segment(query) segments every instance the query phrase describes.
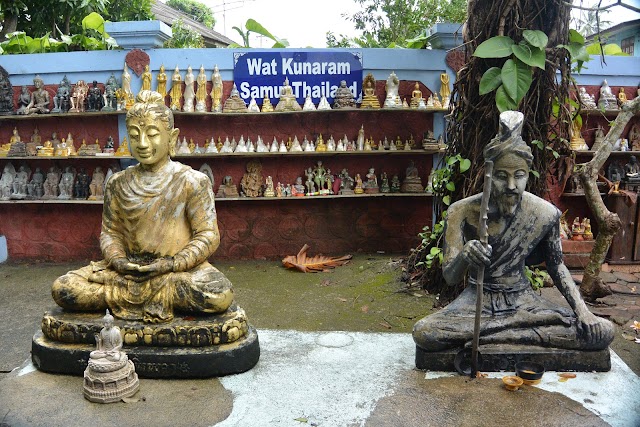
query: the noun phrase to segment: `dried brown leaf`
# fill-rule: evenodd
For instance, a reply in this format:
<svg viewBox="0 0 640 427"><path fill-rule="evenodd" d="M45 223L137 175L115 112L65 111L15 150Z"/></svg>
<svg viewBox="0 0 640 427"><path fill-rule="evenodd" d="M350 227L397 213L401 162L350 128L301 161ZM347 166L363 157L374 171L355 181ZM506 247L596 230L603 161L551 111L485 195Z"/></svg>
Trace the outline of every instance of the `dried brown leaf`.
<svg viewBox="0 0 640 427"><path fill-rule="evenodd" d="M296 256L287 256L281 261L284 267L292 269L296 269L302 272L320 272L346 264L352 259L352 255L347 255L340 257L326 257L322 255L318 255L311 257L307 257L307 251L309 247L306 243Z"/></svg>
<svg viewBox="0 0 640 427"><path fill-rule="evenodd" d="M391 329L393 327L390 324L385 321L381 321L380 323L379 321L379 326L380 325L385 328L387 329Z"/></svg>
<svg viewBox="0 0 640 427"><path fill-rule="evenodd" d="M558 376L562 378L568 378L566 379L572 378L576 378L577 375L574 373L567 372L563 373L558 373Z"/></svg>
<svg viewBox="0 0 640 427"><path fill-rule="evenodd" d="M342 302L346 302L349 300L345 298L338 297L338 301L339 300Z"/></svg>
<svg viewBox="0 0 640 427"><path fill-rule="evenodd" d="M361 311L364 313L368 313L369 309L369 306L367 305L365 305L361 307Z"/></svg>

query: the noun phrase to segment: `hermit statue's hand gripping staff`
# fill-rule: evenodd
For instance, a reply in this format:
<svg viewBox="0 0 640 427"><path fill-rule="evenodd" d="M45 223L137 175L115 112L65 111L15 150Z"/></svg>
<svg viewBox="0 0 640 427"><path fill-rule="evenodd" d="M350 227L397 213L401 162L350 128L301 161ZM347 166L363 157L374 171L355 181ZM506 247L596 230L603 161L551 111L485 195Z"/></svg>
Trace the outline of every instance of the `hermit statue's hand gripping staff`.
<svg viewBox="0 0 640 427"><path fill-rule="evenodd" d="M478 370L478 350L480 331L480 325L483 303L483 287L485 268L484 263L477 268L476 285L476 308L474 326L474 332L472 344L471 363L471 378L476 378ZM487 160L485 163L485 168L483 190L480 209L478 230L479 240L486 249L488 245L488 228L487 224L488 216L488 206L490 197L493 168L493 161Z"/></svg>

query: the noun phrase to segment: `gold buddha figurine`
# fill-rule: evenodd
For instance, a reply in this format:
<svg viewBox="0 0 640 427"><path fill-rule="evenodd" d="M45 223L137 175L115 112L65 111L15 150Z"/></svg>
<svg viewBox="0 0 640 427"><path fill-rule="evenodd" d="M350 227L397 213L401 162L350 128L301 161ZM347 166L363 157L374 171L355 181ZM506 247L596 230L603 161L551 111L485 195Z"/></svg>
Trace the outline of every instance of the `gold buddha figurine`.
<svg viewBox="0 0 640 427"><path fill-rule="evenodd" d="M622 108L622 105L628 101L624 88L625 87L621 87L619 88L618 99L618 103Z"/></svg>
<svg viewBox="0 0 640 427"><path fill-rule="evenodd" d="M588 150L589 148L584 139L582 138L581 134L582 122L578 120L577 116L572 122L571 127L571 131L570 148L573 150Z"/></svg>
<svg viewBox="0 0 640 427"><path fill-rule="evenodd" d="M196 98L196 103L195 110L198 112L206 112L207 84L207 79L203 64L201 66L196 80L197 82L197 88L195 96Z"/></svg>
<svg viewBox="0 0 640 427"><path fill-rule="evenodd" d="M182 84L182 79L177 64L172 77L172 85L170 95L170 106L171 110L177 111L181 110Z"/></svg>
<svg viewBox="0 0 640 427"><path fill-rule="evenodd" d="M420 89L419 82L415 82L414 90L412 91L412 95L410 104L410 108L416 109L420 106L420 102L425 102Z"/></svg>
<svg viewBox="0 0 640 427"><path fill-rule="evenodd" d="M369 108L373 109L380 108L380 103L376 95L375 89L376 83L375 79L372 74L373 73L368 73L365 77L363 81L363 100L362 98L361 108Z"/></svg>
<svg viewBox="0 0 640 427"><path fill-rule="evenodd" d="M437 93L433 93L433 108L438 109L442 109L443 107Z"/></svg>
<svg viewBox="0 0 640 427"><path fill-rule="evenodd" d="M50 157L54 156L54 149L53 144L50 140L46 140L43 146L43 147L38 150L37 155L39 157Z"/></svg>
<svg viewBox="0 0 640 427"><path fill-rule="evenodd" d="M151 85L152 75L149 69L149 64L145 65L144 71L141 76L142 82L141 90L151 90Z"/></svg>
<svg viewBox="0 0 640 427"><path fill-rule="evenodd" d="M116 152L115 151L115 156L122 157L130 157L131 155L129 148L129 144L126 135L121 142Z"/></svg>
<svg viewBox="0 0 640 427"><path fill-rule="evenodd" d="M112 176L106 187L100 240L103 260L70 272L55 281L52 288L53 298L60 307L76 311L94 311L110 309L117 318L148 323L158 323L172 321L175 310L190 313L224 313L233 302L232 286L227 278L207 261L219 246L220 238L211 183L206 175L174 161L169 157L174 155L180 129L173 128L173 115L158 92L142 91L127 114L126 123L134 156L140 163ZM229 343L246 334L247 329L238 325L228 335Z"/></svg>
<svg viewBox="0 0 640 427"><path fill-rule="evenodd" d="M248 111L245 102L240 98L239 93L234 82L234 84L230 96L225 102L222 112L225 113L245 113Z"/></svg>
<svg viewBox="0 0 640 427"><path fill-rule="evenodd" d="M67 146L65 137L63 138L60 144L57 145L54 150L54 156L57 157L64 157L68 156Z"/></svg>
<svg viewBox="0 0 640 427"><path fill-rule="evenodd" d="M444 108L448 108L443 104L448 104L451 95L450 84L450 80L449 76L446 72L440 74L441 87L440 91L440 95L442 99L442 103Z"/></svg>
<svg viewBox="0 0 640 427"><path fill-rule="evenodd" d="M190 153L194 153L196 146L192 138L190 138L190 143L189 141L188 148Z"/></svg>
<svg viewBox="0 0 640 427"><path fill-rule="evenodd" d="M286 77L281 90L280 97L279 101L275 108L275 111L301 111L302 107L298 103L292 88L289 83L288 77Z"/></svg>
<svg viewBox="0 0 640 427"><path fill-rule="evenodd" d="M164 98L165 97L167 92L166 91L167 77L163 63L160 67L159 72L157 76L157 92L161 94Z"/></svg>
<svg viewBox="0 0 640 427"><path fill-rule="evenodd" d="M222 112L222 104L223 86L223 82L217 64L214 67L214 71L211 78L212 84L212 90L210 94L211 99L212 103L211 112Z"/></svg>
<svg viewBox="0 0 640 427"><path fill-rule="evenodd" d="M327 151L327 147L323 140L322 135L323 134L319 134L316 144L316 148L315 151L321 152L325 152Z"/></svg>
<svg viewBox="0 0 640 427"><path fill-rule="evenodd" d="M267 96L266 96L263 101L262 108L261 112L272 112L275 110L274 109L269 97Z"/></svg>

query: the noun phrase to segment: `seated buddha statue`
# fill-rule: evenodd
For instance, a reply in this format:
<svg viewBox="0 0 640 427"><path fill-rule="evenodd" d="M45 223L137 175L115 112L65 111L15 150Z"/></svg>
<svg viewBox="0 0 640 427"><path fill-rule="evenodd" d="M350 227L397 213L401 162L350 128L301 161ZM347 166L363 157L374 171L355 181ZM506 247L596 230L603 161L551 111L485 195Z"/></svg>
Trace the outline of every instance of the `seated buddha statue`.
<svg viewBox="0 0 640 427"><path fill-rule="evenodd" d="M412 91L412 95L410 105L411 108L417 109L420 105L420 101L424 102L424 99L422 95L422 91L419 88L419 83L417 82L416 81L414 90Z"/></svg>
<svg viewBox="0 0 640 427"><path fill-rule="evenodd" d="M598 108L606 110L614 110L618 109L618 101L616 97L612 92L610 87L608 84L607 80L604 80L603 84L600 89L600 96L598 100Z"/></svg>
<svg viewBox="0 0 640 427"><path fill-rule="evenodd" d="M380 104L375 92L376 83L375 79L371 73L368 73L363 82L363 96L361 106L361 108L380 108Z"/></svg>
<svg viewBox="0 0 640 427"><path fill-rule="evenodd" d="M279 101L275 108L275 111L301 111L302 107L298 103L296 97L293 93L293 90L289 83L288 77L287 79L286 77L283 86L281 90L280 97Z"/></svg>
<svg viewBox="0 0 640 427"><path fill-rule="evenodd" d="M53 144L50 140L46 140L43 146L43 147L38 150L37 155L37 156L44 157L51 157L54 155L54 151Z"/></svg>
<svg viewBox="0 0 640 427"><path fill-rule="evenodd" d="M141 91L136 102L127 113L126 122L132 153L139 163L113 175L107 182L104 199L100 245L104 259L61 276L53 283L52 294L55 302L65 309L80 311L93 311L109 309L116 318L154 323L168 322L173 319L175 310L190 313L221 313L227 310L233 301L233 293L230 281L208 262L220 243L220 238L211 183L206 175L172 160L180 130L174 127L173 113L164 103L163 97L157 92Z"/></svg>
<svg viewBox="0 0 640 427"><path fill-rule="evenodd" d="M334 101L333 109L337 109L354 108L356 107L354 96L351 90L347 85L345 80L342 80L339 87L337 89L335 94Z"/></svg>

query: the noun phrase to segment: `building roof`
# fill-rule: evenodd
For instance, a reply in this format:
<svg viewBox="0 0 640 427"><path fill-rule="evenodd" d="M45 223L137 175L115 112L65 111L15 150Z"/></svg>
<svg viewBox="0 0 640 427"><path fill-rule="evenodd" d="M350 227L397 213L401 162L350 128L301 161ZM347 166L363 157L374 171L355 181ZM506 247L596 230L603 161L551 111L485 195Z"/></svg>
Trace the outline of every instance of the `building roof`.
<svg viewBox="0 0 640 427"><path fill-rule="evenodd" d="M605 29L601 29L600 32L602 34L615 34L620 32L631 28L638 27L640 32L640 18L635 20L627 21ZM597 33L587 36L587 39L590 40L594 38L597 34Z"/></svg>
<svg viewBox="0 0 640 427"><path fill-rule="evenodd" d="M235 42L227 37L209 28L201 23L194 20L184 13L171 7L160 1L153 1L151 11L155 16L155 18L172 27L173 22L180 19L187 25L202 36L206 47L226 47Z"/></svg>

